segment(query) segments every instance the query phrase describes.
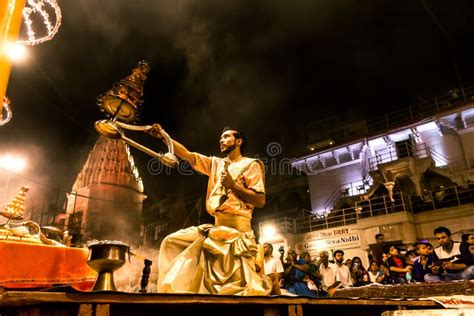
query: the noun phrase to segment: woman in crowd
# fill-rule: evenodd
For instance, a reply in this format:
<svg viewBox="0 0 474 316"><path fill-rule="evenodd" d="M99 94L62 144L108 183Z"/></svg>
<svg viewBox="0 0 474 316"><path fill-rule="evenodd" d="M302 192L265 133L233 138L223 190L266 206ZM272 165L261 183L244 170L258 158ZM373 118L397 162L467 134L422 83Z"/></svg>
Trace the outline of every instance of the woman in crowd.
<svg viewBox="0 0 474 316"><path fill-rule="evenodd" d="M350 268L351 275L353 280L353 285L354 287L366 285L370 283L370 280L369 275L367 271L363 266L360 258L355 256L352 260Z"/></svg>

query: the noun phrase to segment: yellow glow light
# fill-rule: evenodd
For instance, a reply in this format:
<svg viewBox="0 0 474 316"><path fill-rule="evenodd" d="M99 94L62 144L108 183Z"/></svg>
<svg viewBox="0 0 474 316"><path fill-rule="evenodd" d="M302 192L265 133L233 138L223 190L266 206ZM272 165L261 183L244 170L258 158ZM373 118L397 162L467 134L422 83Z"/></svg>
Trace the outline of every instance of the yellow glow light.
<svg viewBox="0 0 474 316"><path fill-rule="evenodd" d="M27 55L27 51L26 47L22 44L9 42L4 45L4 51L6 56L13 62L19 62L25 60Z"/></svg>
<svg viewBox="0 0 474 316"><path fill-rule="evenodd" d="M263 227L262 232L263 236L268 237L272 237L276 234L276 230L274 226L272 225L267 225Z"/></svg>
<svg viewBox="0 0 474 316"><path fill-rule="evenodd" d="M9 155L5 155L5 156L0 157L0 167L12 172L19 172L23 170L26 166L26 161L24 158L16 156Z"/></svg>

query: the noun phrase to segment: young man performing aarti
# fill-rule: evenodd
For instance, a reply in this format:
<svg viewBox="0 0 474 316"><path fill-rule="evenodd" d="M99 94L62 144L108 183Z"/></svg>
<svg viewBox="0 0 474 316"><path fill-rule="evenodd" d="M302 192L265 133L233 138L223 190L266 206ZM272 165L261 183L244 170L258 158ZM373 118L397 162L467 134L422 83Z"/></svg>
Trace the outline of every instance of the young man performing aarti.
<svg viewBox="0 0 474 316"><path fill-rule="evenodd" d="M241 156L246 144L245 136L237 130L225 128L220 136L220 150L227 158L209 157L189 151L181 144L173 140L174 152L178 157L187 161L194 170L209 177L206 199L206 208L215 219L215 225L207 224L180 230L166 237L161 244L158 267L158 292L171 293L195 293L251 296L249 295L269 295L272 281L256 272L255 260L257 252L257 247L251 225L251 220L254 207L263 207L265 203L264 167L261 161ZM162 127L155 123L147 132L158 138L162 138Z"/></svg>

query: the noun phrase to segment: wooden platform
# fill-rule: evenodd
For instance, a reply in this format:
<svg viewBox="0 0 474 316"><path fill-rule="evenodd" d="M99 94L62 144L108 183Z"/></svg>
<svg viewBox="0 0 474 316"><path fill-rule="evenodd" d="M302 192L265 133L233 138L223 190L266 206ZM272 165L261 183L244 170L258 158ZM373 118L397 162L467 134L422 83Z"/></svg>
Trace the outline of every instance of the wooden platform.
<svg viewBox="0 0 474 316"><path fill-rule="evenodd" d="M440 296L463 295L474 295L474 280L464 280L462 281L457 281L437 283L426 283L404 284L380 286L354 287L352 288L342 289L335 292L334 297L341 298L355 297L362 298L399 298L414 298Z"/></svg>
<svg viewBox="0 0 474 316"><path fill-rule="evenodd" d="M377 299L345 299L341 298L325 299L316 299L297 297L247 297L225 296L195 295L163 294L96 293L35 292L7 291L0 295L0 316L12 315L31 316L47 315L54 316L79 315L83 316L130 315L187 315L226 316L237 315L241 316L260 315L271 316L282 315L297 316L327 313L331 316L348 315L380 315L385 311L390 311L404 309L441 309L441 305L429 300L399 300Z"/></svg>

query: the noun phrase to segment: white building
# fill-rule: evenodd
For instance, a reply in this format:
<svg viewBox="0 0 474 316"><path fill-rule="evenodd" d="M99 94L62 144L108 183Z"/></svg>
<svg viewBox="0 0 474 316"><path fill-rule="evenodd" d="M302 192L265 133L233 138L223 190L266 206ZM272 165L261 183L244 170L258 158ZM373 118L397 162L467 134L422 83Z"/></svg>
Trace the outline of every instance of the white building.
<svg viewBox="0 0 474 316"><path fill-rule="evenodd" d="M388 241L399 240L406 244L423 239L431 240L435 246L433 229L438 226L446 226L453 232L454 238L459 240L462 233L474 228L474 89L452 91L443 97L436 98L427 103L392 113L370 122L357 122L334 128L339 131L353 132L354 138L339 143L334 138L318 139L307 147L311 152L295 160L291 164L307 175L312 210L303 211L295 218L279 218L259 223L261 241L269 241L278 246L282 245L308 251L314 256L322 250L344 249L347 258L359 256L367 263L367 251L370 245L375 243L375 234L382 232Z"/></svg>

